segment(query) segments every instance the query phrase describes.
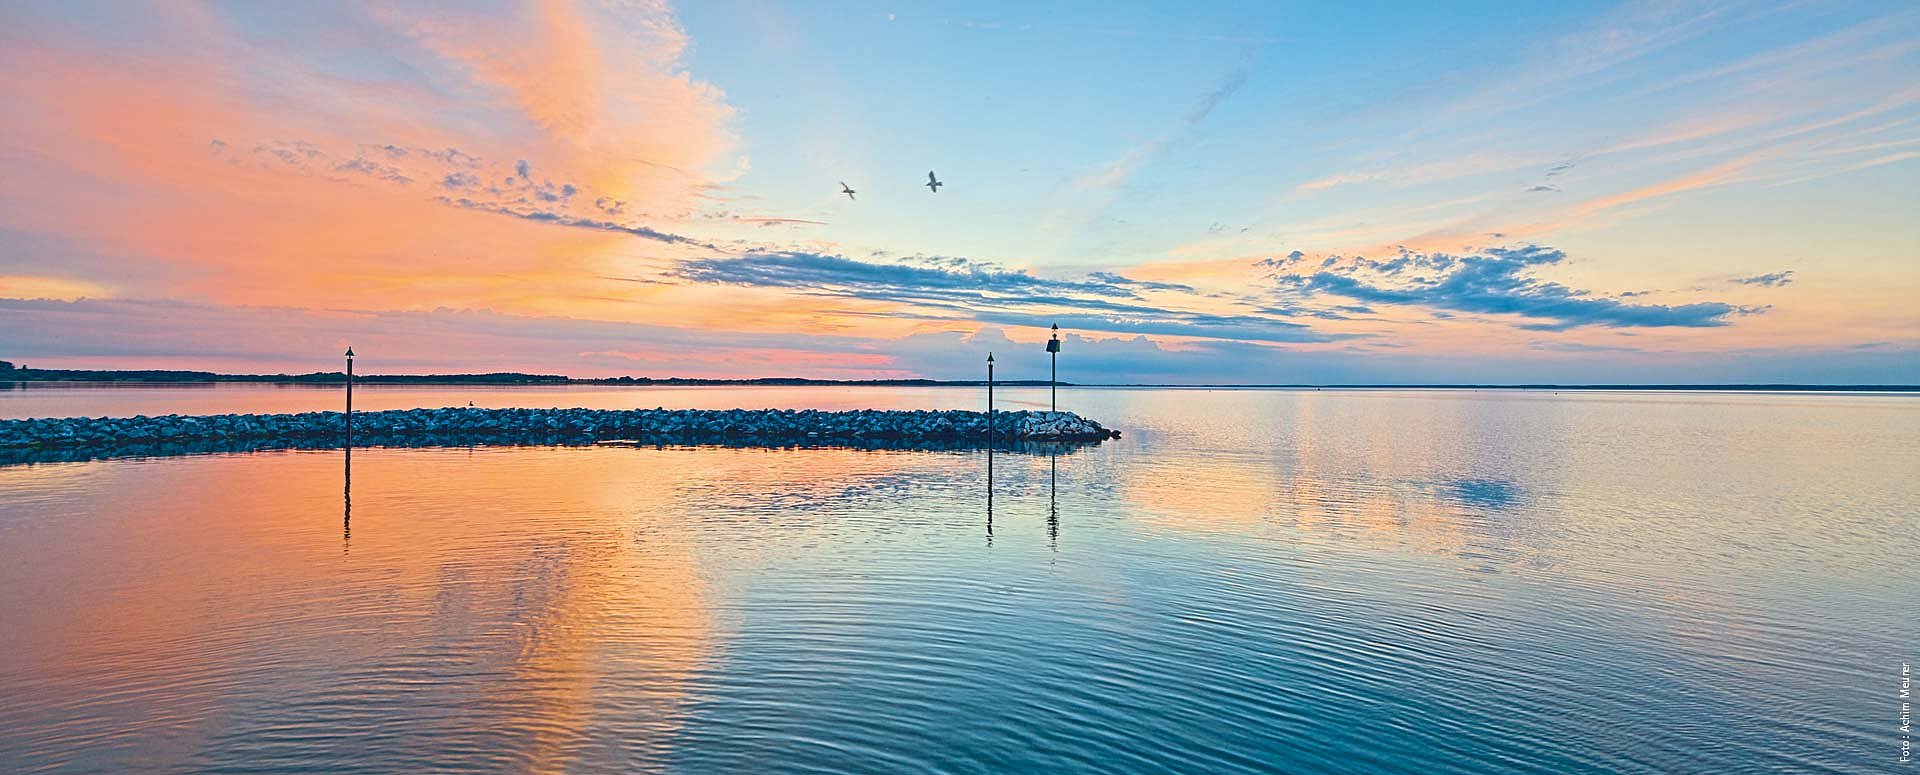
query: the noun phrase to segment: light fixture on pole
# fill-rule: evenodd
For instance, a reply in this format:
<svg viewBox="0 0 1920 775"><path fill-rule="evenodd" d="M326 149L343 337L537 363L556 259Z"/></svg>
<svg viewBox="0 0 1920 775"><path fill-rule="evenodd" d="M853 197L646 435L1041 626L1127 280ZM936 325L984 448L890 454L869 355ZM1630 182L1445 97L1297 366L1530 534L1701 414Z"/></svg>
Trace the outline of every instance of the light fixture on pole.
<svg viewBox="0 0 1920 775"><path fill-rule="evenodd" d="M355 354L350 345L345 352L346 364L345 376L346 390L346 403L345 418L346 430L350 445L352 426L353 367L353 361Z"/></svg>
<svg viewBox="0 0 1920 775"><path fill-rule="evenodd" d="M991 351L986 359L987 365L987 385L988 389L987 412L987 436L990 443L994 432L994 404L993 400L994 382L994 358Z"/></svg>
<svg viewBox="0 0 1920 775"><path fill-rule="evenodd" d="M1057 324L1052 324L1052 336L1046 346L1046 351L1050 354L1051 366L1050 395L1050 411L1057 411L1057 358L1061 345L1058 333L1059 328Z"/></svg>

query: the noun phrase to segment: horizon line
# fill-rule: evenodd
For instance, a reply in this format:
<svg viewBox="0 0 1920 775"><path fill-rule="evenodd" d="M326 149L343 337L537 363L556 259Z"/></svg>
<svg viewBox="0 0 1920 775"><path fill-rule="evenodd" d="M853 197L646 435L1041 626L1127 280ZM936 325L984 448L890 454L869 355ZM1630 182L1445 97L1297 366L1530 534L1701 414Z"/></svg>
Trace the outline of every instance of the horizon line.
<svg viewBox="0 0 1920 775"><path fill-rule="evenodd" d="M993 380L995 385L1126 388L1315 389L1491 389L1514 390L1674 390L1888 392L1920 392L1920 384L1876 383L1488 383L1381 382L1345 383L1213 383L1113 382L1081 383L1040 379ZM589 378L519 372L483 372L443 374L379 374L355 375L355 383L437 385L487 385L626 384L682 386L777 386L842 385L956 387L985 386L986 380L946 380L920 377L848 379L769 376L732 378L626 376ZM345 372L234 374L192 370L136 369L87 370L15 368L0 371L0 383L69 382L175 384L246 383L303 384L345 383Z"/></svg>

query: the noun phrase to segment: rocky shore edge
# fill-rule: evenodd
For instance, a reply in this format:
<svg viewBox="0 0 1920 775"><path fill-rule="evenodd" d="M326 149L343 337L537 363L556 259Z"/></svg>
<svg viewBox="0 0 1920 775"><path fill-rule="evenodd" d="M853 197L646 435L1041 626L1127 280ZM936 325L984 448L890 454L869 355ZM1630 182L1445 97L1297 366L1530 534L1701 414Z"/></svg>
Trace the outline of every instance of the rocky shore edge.
<svg viewBox="0 0 1920 775"><path fill-rule="evenodd" d="M775 444L853 442L939 442L984 444L1021 441L1095 442L1118 437L1120 433L1071 412L996 411L990 435L987 412L963 410L875 410L833 411L778 409L747 410L657 409L613 410L587 409L494 409L456 407L448 408L354 412L352 426L356 444L403 438L429 440L442 436L480 444L494 437L510 442L531 435L573 441L627 440L642 441L756 441ZM292 414L232 414L0 420L0 450L38 450L170 443L267 441L278 442L345 441L347 426L344 412L311 412Z"/></svg>
<svg viewBox="0 0 1920 775"><path fill-rule="evenodd" d="M537 447L583 447L598 446L653 449L719 447L750 449L824 449L874 452L893 451L963 453L989 449L1008 454L1050 457L1067 456L1098 445L1099 441L998 441L988 444L978 440L782 439L729 438L721 436L652 437L645 439L594 439L551 433L394 435L369 436L356 432L353 445L357 450ZM0 449L0 467L135 458L152 458L285 451L308 452L339 452L343 447L340 437L313 437L298 439L261 439L128 442L102 446Z"/></svg>

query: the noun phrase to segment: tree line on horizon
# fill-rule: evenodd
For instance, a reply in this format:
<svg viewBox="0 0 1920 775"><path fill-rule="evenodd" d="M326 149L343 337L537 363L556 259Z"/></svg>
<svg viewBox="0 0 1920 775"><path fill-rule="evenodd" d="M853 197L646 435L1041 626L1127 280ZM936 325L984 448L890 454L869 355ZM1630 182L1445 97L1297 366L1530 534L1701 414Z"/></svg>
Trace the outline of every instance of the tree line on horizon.
<svg viewBox="0 0 1920 775"><path fill-rule="evenodd" d="M355 375L354 382L369 384L501 384L520 385L565 384L678 385L802 385L817 384L897 386L984 385L984 380L892 379L840 380L782 377L727 379L674 377L662 378L625 376L604 378L574 378L562 375L536 374L513 372L493 372L472 374L388 375ZM344 372L315 372L300 374L227 374L189 370L93 370L37 369L0 360L0 380L21 381L196 383L222 382L239 383L323 384L345 383ZM1053 384L1045 380L996 380L996 384L1028 386ZM1060 382L1064 387L1074 383Z"/></svg>

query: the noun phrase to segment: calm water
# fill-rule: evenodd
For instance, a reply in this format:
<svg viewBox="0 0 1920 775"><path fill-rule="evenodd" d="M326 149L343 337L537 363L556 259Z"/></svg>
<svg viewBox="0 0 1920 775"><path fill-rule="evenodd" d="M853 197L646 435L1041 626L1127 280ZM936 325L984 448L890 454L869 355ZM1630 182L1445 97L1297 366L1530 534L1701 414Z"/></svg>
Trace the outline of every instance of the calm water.
<svg viewBox="0 0 1920 775"><path fill-rule="evenodd" d="M342 452L278 452L0 467L0 771L397 771L932 772L1879 772L1896 770L1899 664L1920 658L1920 396L1316 391L1073 390L1061 403L1127 432L1124 439L1059 455L995 453L967 453L606 447L355 450L349 488ZM970 390L371 388L355 397L366 408L460 405L932 407L977 405ZM0 417L334 408L339 391L303 387L0 390ZM1044 402L1044 391L1010 391L1007 404Z"/></svg>

